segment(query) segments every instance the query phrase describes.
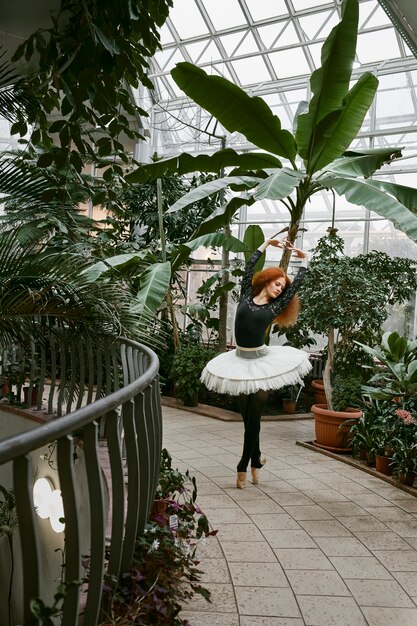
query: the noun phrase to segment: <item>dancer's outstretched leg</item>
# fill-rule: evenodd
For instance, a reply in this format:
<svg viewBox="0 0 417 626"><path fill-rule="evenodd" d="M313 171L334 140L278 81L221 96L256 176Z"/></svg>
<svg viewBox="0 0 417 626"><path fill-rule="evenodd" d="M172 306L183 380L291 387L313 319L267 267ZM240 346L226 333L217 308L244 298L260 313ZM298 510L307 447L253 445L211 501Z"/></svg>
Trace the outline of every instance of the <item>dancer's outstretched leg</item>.
<svg viewBox="0 0 417 626"><path fill-rule="evenodd" d="M237 467L238 472L245 472L250 461L252 460L252 466L259 469L262 465L260 462L259 435L260 431L260 423L262 412L268 398L268 391L260 390L248 397L248 402L245 425L245 429L243 450L241 459Z"/></svg>

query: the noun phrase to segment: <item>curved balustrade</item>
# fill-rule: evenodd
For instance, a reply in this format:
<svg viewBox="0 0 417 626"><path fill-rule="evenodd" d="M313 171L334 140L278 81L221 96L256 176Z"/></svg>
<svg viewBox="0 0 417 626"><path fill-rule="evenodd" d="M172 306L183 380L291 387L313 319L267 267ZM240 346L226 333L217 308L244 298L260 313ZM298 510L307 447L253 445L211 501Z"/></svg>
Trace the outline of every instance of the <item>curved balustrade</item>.
<svg viewBox="0 0 417 626"><path fill-rule="evenodd" d="M0 465L12 462L20 540L22 549L24 624L37 624L30 611L30 600L40 597L42 574L38 521L33 502L33 471L30 453L56 441L56 459L65 517L65 559L64 582L69 583L82 579L80 541L79 504L74 483L74 432L83 447L90 518L89 578L81 623L87 626L95 626L99 619L104 568L115 577L130 569L136 537L143 532L157 486L162 438L162 426L157 357L148 347L126 339L113 342L69 341L52 336L48 343L37 349L32 344L31 389L37 383L40 388L38 403L40 409L42 396L47 393L48 410L59 417L24 433L0 441ZM105 491L99 457L98 436L101 427L107 441L111 473L112 509L111 537L106 539ZM80 587L74 585L67 588L62 617L62 626L74 626L79 623L80 601Z"/></svg>

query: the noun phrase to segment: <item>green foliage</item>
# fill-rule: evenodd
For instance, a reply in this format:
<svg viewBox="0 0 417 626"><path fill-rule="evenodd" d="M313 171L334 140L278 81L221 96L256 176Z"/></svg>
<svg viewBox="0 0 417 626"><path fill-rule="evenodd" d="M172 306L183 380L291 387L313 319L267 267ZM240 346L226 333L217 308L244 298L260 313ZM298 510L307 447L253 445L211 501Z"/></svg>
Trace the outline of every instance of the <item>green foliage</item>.
<svg viewBox="0 0 417 626"><path fill-rule="evenodd" d="M249 204L256 199L267 198L280 201L289 211L289 240L295 241L303 213L311 195L331 188L354 204L367 207L392 222L412 239L417 241L416 190L370 178L380 167L401 155L401 150L389 147L383 150L349 151L349 146L359 131L375 96L378 80L371 72L365 72L352 86L352 70L356 51L359 11L359 0L342 0L342 19L332 30L323 45L321 53L321 66L312 74L310 84L312 97L309 103L301 103L297 111L295 136L281 128L280 120L260 97L253 97L226 79L208 74L189 63L179 63L172 71L172 77L185 94L216 118L221 125L231 132L239 132L251 143L273 155L285 156L292 167L283 167L280 162L254 168L253 164L245 163L231 171L219 184L224 187L228 179L230 188L236 181L236 176L247 177L247 190L239 197L235 197L215 216L217 228L228 221L242 204ZM217 171L231 164L232 155L226 151L219 151L210 157L210 164L205 154L192 159L189 155L181 155L175 160L171 158L164 163L165 173L173 171L178 165L183 173L195 171ZM156 178L161 170L159 165L140 168L130 176L135 180ZM197 196L190 193L177 206L184 207ZM201 190L206 195L217 191L216 185ZM288 266L289 253L283 254L282 266ZM297 152L303 161L304 169L298 167ZM208 169L212 162L217 168ZM244 154L248 161L252 155Z"/></svg>
<svg viewBox="0 0 417 626"><path fill-rule="evenodd" d="M336 376L333 386L332 400L333 404L333 409L336 411L343 411L349 407L357 407L361 401L361 378L352 377Z"/></svg>
<svg viewBox="0 0 417 626"><path fill-rule="evenodd" d="M395 332L384 334L379 347L373 348L367 345L359 344L364 351L374 359L374 373L369 381L369 385L363 387L363 392L373 398L391 401L400 401L404 406L414 399L417 393L417 340L409 340Z"/></svg>
<svg viewBox="0 0 417 626"><path fill-rule="evenodd" d="M202 343L191 343L188 345L183 345L176 353L173 360L172 369L172 373L174 378L177 397L182 400L186 406L196 406L198 403L198 394L202 384L200 380L201 373L207 362L216 355L216 351L205 347Z"/></svg>
<svg viewBox="0 0 417 626"><path fill-rule="evenodd" d="M79 154L103 165L110 154L115 153L125 162L127 158L119 137L124 134L132 140L142 135L132 127L132 121L139 115L147 114L133 102L128 86L138 87L139 82L151 88L152 84L147 76L148 64L147 57L151 56L159 46L158 27L162 26L172 5L172 0L133 0L127 3L116 3L111 0L63 0L58 15L51 18L51 28L36 31L16 49L13 60L24 59L28 62L36 58L37 70L24 83L24 92L37 100L38 106L33 109L28 107L12 128L12 132L26 135L26 122L35 126L31 141L46 148L58 168L69 165L74 144ZM58 136L60 145L52 146L54 136ZM56 111L52 120L50 114L52 109ZM111 169L116 173L115 164Z"/></svg>
<svg viewBox="0 0 417 626"><path fill-rule="evenodd" d="M337 329L337 342L335 350L334 368L338 373L361 370L354 365L370 362L365 359L356 342L362 337L372 341L380 336L380 329L387 316L386 305L393 302L403 303L409 298L417 286L415 270L416 263L408 259L392 258L383 253L373 252L351 258L343 255L344 242L334 229L329 229L328 235L320 239L314 251L305 280L299 293L303 304L299 320L301 327L308 328L314 333L326 335Z"/></svg>
<svg viewBox="0 0 417 626"><path fill-rule="evenodd" d="M198 594L210 602L210 592L200 584L201 572L198 567L199 563L195 555L198 542L201 538L215 535L217 531L210 531L207 518L196 503L197 495L196 479L188 471L184 474L173 468L170 454L164 448L162 452L160 478L155 501L144 535L137 539L132 570L124 574L120 581L105 579L104 594L109 598L106 623L122 626L134 624L138 626L187 626L188 622L179 616L183 602Z"/></svg>

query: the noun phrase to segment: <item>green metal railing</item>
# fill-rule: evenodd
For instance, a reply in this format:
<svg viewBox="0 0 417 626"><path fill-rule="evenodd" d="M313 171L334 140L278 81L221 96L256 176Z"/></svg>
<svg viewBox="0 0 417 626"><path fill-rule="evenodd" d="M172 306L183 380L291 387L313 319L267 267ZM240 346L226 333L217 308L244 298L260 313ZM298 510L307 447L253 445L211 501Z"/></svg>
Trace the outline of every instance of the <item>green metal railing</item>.
<svg viewBox="0 0 417 626"><path fill-rule="evenodd" d="M32 370L37 372L36 380L31 376L30 387L39 386L38 409L45 391L48 396L47 405L50 412L55 409L56 418L27 432L0 441L0 464L12 463L22 558L23 580L22 600L25 625L39 623L30 612L30 600L41 597L42 565L38 525L32 494L34 473L30 453L56 441L57 467L64 508L65 526L65 559L64 582L69 583L82 579L82 557L80 546L79 504L74 482L73 438L75 432L84 449L87 495L90 513L90 535L89 574L82 619L84 626L95 626L99 621L104 570L116 577L128 570L132 562L136 537L143 532L158 482L162 435L162 425L157 356L147 347L126 339L110 342L70 341L54 338L36 351L32 345ZM110 537L106 537L106 518L103 473L100 464L98 440L100 428L107 441L110 465L112 494L111 511L112 520ZM80 590L78 586L69 586L63 605L62 626L75 626L79 623L80 605Z"/></svg>

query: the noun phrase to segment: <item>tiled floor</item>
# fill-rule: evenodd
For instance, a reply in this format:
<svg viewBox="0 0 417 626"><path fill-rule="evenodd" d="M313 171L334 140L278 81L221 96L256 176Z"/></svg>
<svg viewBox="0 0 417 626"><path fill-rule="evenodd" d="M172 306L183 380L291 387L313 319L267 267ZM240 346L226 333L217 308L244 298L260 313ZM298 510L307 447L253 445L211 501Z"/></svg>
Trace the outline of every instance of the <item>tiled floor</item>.
<svg viewBox="0 0 417 626"><path fill-rule="evenodd" d="M164 407L164 444L173 456L175 465L182 470L188 469L197 479L198 503L207 515L212 527L219 530L217 536L203 541L198 548L204 584L212 593L212 605L197 596L181 613L195 626L417 626L417 498L357 469L295 444L296 440L312 439L313 421L265 422L262 426L261 448L268 460L257 487L250 484L243 491L235 488L235 470L242 444L243 424L223 422L176 409Z"/></svg>

